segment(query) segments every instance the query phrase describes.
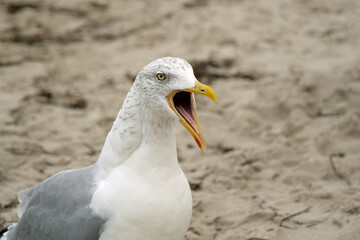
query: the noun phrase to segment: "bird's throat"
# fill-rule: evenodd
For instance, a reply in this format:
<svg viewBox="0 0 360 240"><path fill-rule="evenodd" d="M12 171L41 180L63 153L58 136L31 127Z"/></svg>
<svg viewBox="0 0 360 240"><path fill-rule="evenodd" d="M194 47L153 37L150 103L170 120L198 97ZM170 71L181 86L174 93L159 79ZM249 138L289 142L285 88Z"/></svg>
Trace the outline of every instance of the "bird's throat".
<svg viewBox="0 0 360 240"><path fill-rule="evenodd" d="M176 142L176 121L172 116L167 116L163 113L154 111L148 101L142 97L135 84L134 84L127 96L122 107L119 112L111 130L106 138L105 143L97 164L101 173L102 178L107 176L114 168L128 161L134 161L133 155L141 153L143 157L137 158L135 162L143 161L146 163L136 163L136 165L143 166L155 166L161 164L168 164L166 160L177 163ZM166 159L163 156L168 156Z"/></svg>

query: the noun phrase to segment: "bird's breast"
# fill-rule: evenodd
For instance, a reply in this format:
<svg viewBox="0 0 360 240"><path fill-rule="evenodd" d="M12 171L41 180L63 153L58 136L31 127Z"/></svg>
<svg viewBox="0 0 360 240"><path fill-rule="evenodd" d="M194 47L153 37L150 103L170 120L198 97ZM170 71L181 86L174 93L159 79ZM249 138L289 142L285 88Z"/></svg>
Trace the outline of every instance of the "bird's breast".
<svg viewBox="0 0 360 240"><path fill-rule="evenodd" d="M176 169L160 168L150 169L146 172L139 172L127 166L122 165L117 168L104 180L100 183L98 188L93 197L91 206L96 213L107 220L103 231L100 240L113 240L120 239L135 240L140 239L155 240L170 239L174 240L183 238L190 222L192 207L192 200L189 185L186 178L180 168Z"/></svg>

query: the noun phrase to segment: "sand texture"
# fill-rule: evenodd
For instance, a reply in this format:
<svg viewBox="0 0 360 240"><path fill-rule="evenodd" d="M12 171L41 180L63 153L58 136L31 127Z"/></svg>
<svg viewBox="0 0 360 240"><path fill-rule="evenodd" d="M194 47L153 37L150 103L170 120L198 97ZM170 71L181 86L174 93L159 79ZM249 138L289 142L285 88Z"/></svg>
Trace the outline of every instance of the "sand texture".
<svg viewBox="0 0 360 240"><path fill-rule="evenodd" d="M356 240L360 237L360 0L223 0L137 1L84 0L71 1L29 0L0 0L0 228L16 222L17 192L42 181L58 171L87 166L96 161L106 136L137 72L149 62L159 57L172 56L182 57L191 63L199 80L211 86L218 95L219 104L215 105L203 96L196 96L199 121L207 143L207 153L201 152L188 132L179 123L178 130L178 145L179 161L193 188L193 218L185 239L194 240Z"/></svg>

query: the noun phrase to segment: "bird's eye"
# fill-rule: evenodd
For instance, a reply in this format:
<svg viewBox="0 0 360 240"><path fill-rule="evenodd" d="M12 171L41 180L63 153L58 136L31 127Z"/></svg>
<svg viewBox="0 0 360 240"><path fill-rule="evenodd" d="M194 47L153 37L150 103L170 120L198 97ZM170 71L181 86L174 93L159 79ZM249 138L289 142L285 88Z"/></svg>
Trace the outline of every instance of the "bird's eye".
<svg viewBox="0 0 360 240"><path fill-rule="evenodd" d="M159 73L156 75L159 81L160 79L161 81L166 79L166 75L163 73Z"/></svg>

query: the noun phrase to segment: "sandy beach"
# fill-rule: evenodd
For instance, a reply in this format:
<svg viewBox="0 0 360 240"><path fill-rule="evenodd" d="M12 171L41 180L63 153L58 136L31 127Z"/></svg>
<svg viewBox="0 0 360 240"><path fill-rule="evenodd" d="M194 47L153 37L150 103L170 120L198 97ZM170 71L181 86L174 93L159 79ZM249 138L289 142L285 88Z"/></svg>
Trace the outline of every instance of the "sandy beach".
<svg viewBox="0 0 360 240"><path fill-rule="evenodd" d="M107 134L138 71L154 59L166 56L181 57L190 62L198 79L212 87L218 96L219 104L215 105L205 97L196 96L199 121L207 144L207 153L202 153L189 133L179 124L177 130L177 141L179 162L191 185L193 196L193 216L186 240L360 240L360 1L356 0L225 0L136 1L84 0L73 1L27 0L0 0L0 229L17 221L17 192L40 182L61 170L88 166L97 160Z"/></svg>

